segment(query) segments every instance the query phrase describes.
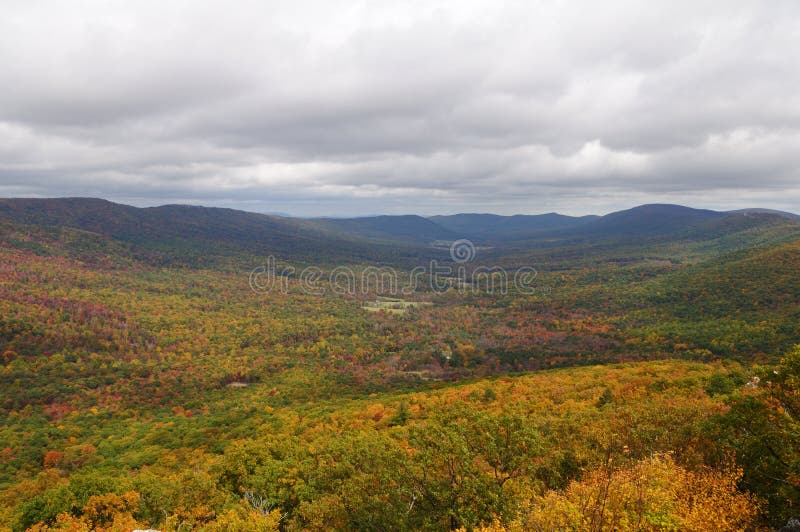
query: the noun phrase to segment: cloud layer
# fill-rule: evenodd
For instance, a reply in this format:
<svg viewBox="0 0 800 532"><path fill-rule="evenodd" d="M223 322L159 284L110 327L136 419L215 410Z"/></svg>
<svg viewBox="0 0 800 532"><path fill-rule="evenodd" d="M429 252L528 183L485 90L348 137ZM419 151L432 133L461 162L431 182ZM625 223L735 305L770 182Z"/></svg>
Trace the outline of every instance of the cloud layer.
<svg viewBox="0 0 800 532"><path fill-rule="evenodd" d="M676 202L712 208L766 207L800 210L800 6L796 1L555 2L316 1L162 2L5 0L0 19L0 196L98 196L140 205L185 202L305 215L415 212L425 214L473 211L599 213L647 202Z"/></svg>

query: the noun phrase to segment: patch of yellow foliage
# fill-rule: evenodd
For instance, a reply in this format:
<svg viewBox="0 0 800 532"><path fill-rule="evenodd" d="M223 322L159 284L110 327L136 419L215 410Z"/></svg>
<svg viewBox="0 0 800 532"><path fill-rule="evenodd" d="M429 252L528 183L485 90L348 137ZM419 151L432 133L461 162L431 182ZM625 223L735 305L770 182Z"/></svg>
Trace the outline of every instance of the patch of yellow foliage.
<svg viewBox="0 0 800 532"><path fill-rule="evenodd" d="M498 522L480 529L485 532L536 530L587 531L690 531L705 532L711 530L723 532L754 529L759 508L755 498L737 490L737 483L742 474L741 470L733 469L723 472L709 470L689 471L678 465L669 453L659 453L628 468L617 468L609 463L607 467L591 471L581 481L573 481L566 489L532 497L524 517L505 525Z"/></svg>

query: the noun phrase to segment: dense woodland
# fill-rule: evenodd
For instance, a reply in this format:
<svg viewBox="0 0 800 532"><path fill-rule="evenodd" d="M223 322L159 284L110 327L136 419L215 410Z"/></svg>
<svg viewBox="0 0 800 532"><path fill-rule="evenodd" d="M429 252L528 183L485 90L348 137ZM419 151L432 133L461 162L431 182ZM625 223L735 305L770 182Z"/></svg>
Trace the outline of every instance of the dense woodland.
<svg viewBox="0 0 800 532"><path fill-rule="evenodd" d="M0 218L0 530L129 530L136 527L164 530L735 530L776 528L800 512L800 283L800 224L777 216L725 217L702 213L664 235L633 236L618 232L618 219L568 220L546 239L515 225L507 242L484 242L486 264L537 266L534 293L420 289L404 298L421 303L395 312L366 312L363 304L381 293L309 295L290 277L287 291L254 292L247 274L263 262L272 243L285 263L301 266L316 258L327 276L338 259L322 245L296 252L286 244L298 230L309 240L320 235L356 268L379 263L407 272L415 260L441 257L441 251L410 243L406 232L392 245L390 219L286 228L279 241L264 238L257 249L213 234L191 234L181 241L157 242L125 228L102 232L102 213L66 220L28 210L25 217ZM460 218L424 238L469 230ZM330 244L333 231L351 231L347 247Z"/></svg>

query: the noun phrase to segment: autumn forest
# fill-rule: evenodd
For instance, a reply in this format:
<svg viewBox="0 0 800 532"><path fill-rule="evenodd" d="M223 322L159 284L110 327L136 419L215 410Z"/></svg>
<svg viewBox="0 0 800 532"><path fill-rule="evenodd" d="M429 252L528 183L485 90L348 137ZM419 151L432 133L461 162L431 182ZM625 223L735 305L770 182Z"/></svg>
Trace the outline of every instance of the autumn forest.
<svg viewBox="0 0 800 532"><path fill-rule="evenodd" d="M569 221L543 232L540 218L523 227L481 234L488 220L372 219L302 221L222 210L177 208L169 213L90 200L2 200L0 214L0 526L12 530L413 530L746 530L777 528L800 511L800 222L778 214L712 214L675 207L641 207L596 220ZM307 293L299 276L283 275L284 290L253 290L250 273L271 257L296 271L313 263L326 281L336 266L392 268L403 276L432 258L455 265L446 248L457 230L476 242L468 269L491 265L512 272L531 265L536 275L528 289L493 290L488 284L462 289L457 278L443 291L421 282L412 293L389 294L376 285L358 293ZM165 231L156 230L165 215L172 220Z"/></svg>

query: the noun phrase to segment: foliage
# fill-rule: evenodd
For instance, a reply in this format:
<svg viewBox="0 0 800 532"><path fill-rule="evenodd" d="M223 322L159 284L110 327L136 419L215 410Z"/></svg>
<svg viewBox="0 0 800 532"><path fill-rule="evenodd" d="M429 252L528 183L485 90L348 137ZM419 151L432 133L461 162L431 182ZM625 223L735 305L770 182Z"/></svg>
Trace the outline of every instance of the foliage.
<svg viewBox="0 0 800 532"><path fill-rule="evenodd" d="M656 454L625 468L619 468L610 462L603 467L592 471L579 481L573 481L564 491L552 491L533 497L530 502L530 509L525 516L511 523L507 528L495 525L485 530L554 530L597 531L608 530L631 531L735 531L754 528L757 524L759 506L753 497L738 491L737 482L741 476L741 470L715 471L704 469L692 472L676 464L670 454Z"/></svg>
<svg viewBox="0 0 800 532"><path fill-rule="evenodd" d="M751 370L753 360L767 364L798 336L797 242L774 243L786 228L748 228L741 238L766 246L729 253L736 244L728 232L718 240L692 240L685 255L674 242L651 242L635 246L607 243L542 248L490 257L511 266L532 258L542 261L537 293L433 293L423 287L408 298L423 303L404 313L364 312L364 302L378 296L308 295L295 278L286 278L287 291L256 294L248 287L247 272L261 260L240 250L194 265L210 243L184 242L169 249L77 229L2 223L0 231L0 520L16 530L157 528L167 530L427 529L543 526L544 522L580 527L613 521L621 528L635 521L656 529L703 527L703 514L726 526L757 526L754 495L760 497L772 525L799 511L800 470L797 417L800 356L795 348L775 368ZM606 506L597 508L597 494L604 485ZM755 370L761 381L747 380Z"/></svg>
<svg viewBox="0 0 800 532"><path fill-rule="evenodd" d="M794 346L775 368L762 368L744 391L730 398L730 410L715 419L720 440L735 452L738 461L744 469L743 487L767 500L773 525L778 525L800 512L800 346Z"/></svg>

